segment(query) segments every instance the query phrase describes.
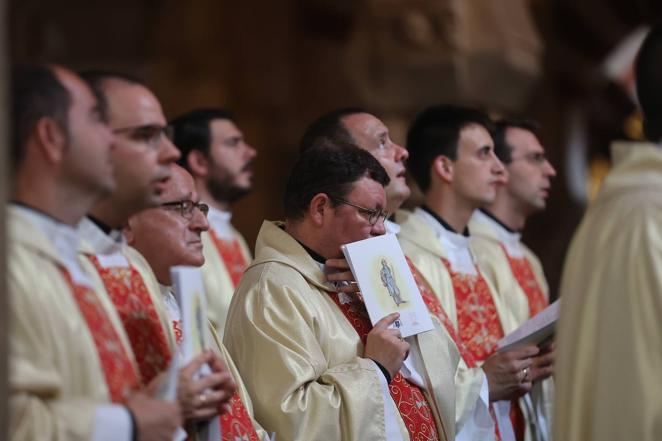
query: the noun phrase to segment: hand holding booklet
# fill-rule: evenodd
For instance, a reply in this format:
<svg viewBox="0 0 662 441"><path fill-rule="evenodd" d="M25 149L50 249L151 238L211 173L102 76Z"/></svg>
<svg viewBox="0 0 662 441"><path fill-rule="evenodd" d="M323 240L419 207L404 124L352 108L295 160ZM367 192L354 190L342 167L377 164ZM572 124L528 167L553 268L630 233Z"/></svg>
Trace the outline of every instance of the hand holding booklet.
<svg viewBox="0 0 662 441"><path fill-rule="evenodd" d="M498 351L505 351L529 344L533 344L540 345L544 343L554 335L555 326L559 316L560 300L556 301L524 323L518 328L501 339L498 344Z"/></svg>
<svg viewBox="0 0 662 441"><path fill-rule="evenodd" d="M392 235L384 235L344 245L342 249L360 289L367 310L373 325L386 315L396 312L400 313L400 318L394 323L394 327L400 329L402 337L406 337L433 329L433 325L427 308L422 298L396 237Z"/></svg>

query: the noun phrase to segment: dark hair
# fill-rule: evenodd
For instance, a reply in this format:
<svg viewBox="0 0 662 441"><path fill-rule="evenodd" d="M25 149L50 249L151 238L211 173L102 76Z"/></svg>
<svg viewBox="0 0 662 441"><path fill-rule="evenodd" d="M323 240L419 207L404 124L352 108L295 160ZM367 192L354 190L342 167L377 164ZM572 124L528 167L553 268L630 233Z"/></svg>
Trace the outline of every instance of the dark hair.
<svg viewBox="0 0 662 441"><path fill-rule="evenodd" d="M301 153L310 148L322 139L326 139L333 143L344 144L357 144L349 131L341 121L344 117L356 114L369 113L363 109L356 107L347 107L334 110L323 115L310 124L303 135L299 145Z"/></svg>
<svg viewBox="0 0 662 441"><path fill-rule="evenodd" d="M644 116L644 128L647 138L652 141L656 142L662 139L662 85L660 80L662 79L662 26L657 25L650 31L645 40L638 55L636 62L636 76L637 94Z"/></svg>
<svg viewBox="0 0 662 441"><path fill-rule="evenodd" d="M211 143L211 137L210 122L216 119L234 121L234 115L230 111L219 108L203 108L193 110L177 117L170 121L170 125L174 127L174 138L173 142L181 152L181 156L178 162L184 168L189 169L187 158L189 153L193 150L199 150L207 156Z"/></svg>
<svg viewBox="0 0 662 441"><path fill-rule="evenodd" d="M459 136L462 129L469 124L478 124L484 127L492 134L494 125L486 114L476 109L449 105L430 106L418 114L408 132L407 137L407 146L409 153L408 168L422 192L428 191L430 184L430 168L434 159L441 155L445 156L452 160L456 160Z"/></svg>
<svg viewBox="0 0 662 441"><path fill-rule="evenodd" d="M516 118L510 118L506 119L501 119L495 123L495 129L493 134L494 144L494 152L501 162L505 164L510 164L512 161L512 146L506 142L506 133L508 128L519 128L530 132L537 136L538 132L540 126L538 122L532 119L528 119L524 118L520 119Z"/></svg>
<svg viewBox="0 0 662 441"><path fill-rule="evenodd" d="M140 78L125 73L109 70L89 70L78 71L78 75L87 83L98 100L100 109L105 120L107 118L108 106L107 100L103 85L106 81L113 80L118 80L133 85L139 85L148 88L147 83Z"/></svg>
<svg viewBox="0 0 662 441"><path fill-rule="evenodd" d="M15 168L20 164L25 154L24 145L40 119L46 117L52 118L68 137L68 112L72 102L72 98L69 92L58 79L52 68L38 65L27 65L14 68L11 75L11 144L12 148L11 159Z"/></svg>
<svg viewBox="0 0 662 441"><path fill-rule="evenodd" d="M289 220L297 220L302 218L308 208L313 197L320 193L325 193L331 198L345 198L352 189L354 183L364 177L368 177L385 187L390 181L387 173L377 160L368 152L352 144L336 144L324 139L302 152L300 156L294 165L287 183L283 202L284 206L285 218Z"/></svg>

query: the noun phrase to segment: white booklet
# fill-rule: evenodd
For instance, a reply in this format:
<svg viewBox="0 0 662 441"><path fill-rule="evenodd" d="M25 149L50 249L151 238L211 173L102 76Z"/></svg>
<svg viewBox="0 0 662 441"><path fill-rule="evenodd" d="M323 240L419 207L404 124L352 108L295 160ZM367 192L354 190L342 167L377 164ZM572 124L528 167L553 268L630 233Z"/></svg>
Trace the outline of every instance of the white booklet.
<svg viewBox="0 0 662 441"><path fill-rule="evenodd" d="M207 307L202 276L200 268L187 266L176 266L171 268L171 277L174 293L181 310L182 340L180 350L183 360L182 364L186 364L209 347L209 340L208 321L206 313ZM218 416L206 422L199 422L195 439L208 441L221 439L220 421ZM211 368L205 363L194 376L198 379L211 374Z"/></svg>
<svg viewBox="0 0 662 441"><path fill-rule="evenodd" d="M394 327L399 328L402 336L406 337L433 329L433 325L427 308L422 298L398 241L395 235L388 234L344 245L342 249L360 289L370 318L373 325L383 317L394 312L400 313L400 318L394 323Z"/></svg>
<svg viewBox="0 0 662 441"><path fill-rule="evenodd" d="M560 299L554 302L545 309L528 320L518 328L501 339L498 344L498 351L504 351L529 344L541 345L553 336L556 323L559 317Z"/></svg>

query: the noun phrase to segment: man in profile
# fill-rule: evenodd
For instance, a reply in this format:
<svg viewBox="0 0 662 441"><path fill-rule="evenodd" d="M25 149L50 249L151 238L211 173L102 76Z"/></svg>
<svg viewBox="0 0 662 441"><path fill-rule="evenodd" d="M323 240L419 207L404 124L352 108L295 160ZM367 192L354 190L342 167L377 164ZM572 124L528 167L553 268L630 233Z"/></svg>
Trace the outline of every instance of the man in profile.
<svg viewBox="0 0 662 441"><path fill-rule="evenodd" d="M284 195L285 223L264 222L256 242L256 260L245 273L232 301L226 329L225 343L244 379L254 402L256 417L267 430L289 440L329 439L340 440L453 439L453 376L456 368L448 348L438 345L434 355L419 350L400 338L399 330L389 328L399 318L397 313L388 315L372 326L360 297L352 292L352 286L340 287L329 284L325 271L342 259L341 245L384 234L387 174L372 155L352 145L322 145L305 148L293 169ZM400 370L410 350L421 356L419 383L404 377ZM417 346L425 339L435 338L436 334L429 332L416 337ZM346 274L339 273L338 280L346 279Z"/></svg>
<svg viewBox="0 0 662 441"><path fill-rule="evenodd" d="M11 295L10 328L10 437L14 440L52 439L81 440L170 440L182 420L178 405L156 399L157 381L152 381L145 390L141 388L133 352L116 311L94 279L81 267L77 253L80 240L75 227L99 198L111 194L115 189L111 153L113 137L103 118L101 107L88 86L75 74L63 67L34 67L17 68L12 74L12 159L15 172L12 191L13 202L8 209L8 284Z"/></svg>
<svg viewBox="0 0 662 441"><path fill-rule="evenodd" d="M188 170L195 179L197 190L201 197L210 207L209 217L210 229L202 235L204 244L205 262L203 269L204 282L208 301L208 315L219 335L223 335L228 306L235 289L243 273L251 259L250 252L242 236L232 224L232 205L250 192L253 184L253 163L257 153L255 149L247 143L242 132L235 123L232 113L223 109L210 108L193 110L170 121L174 129L174 142L182 153L179 164Z"/></svg>
<svg viewBox="0 0 662 441"><path fill-rule="evenodd" d="M659 146L662 139L662 63L662 27L658 26L652 29L643 44L636 63L637 92L643 113L646 136L653 144L629 145L612 148L613 167L594 202L590 205L572 240L564 267L560 292L562 300L561 317L557 333L556 398L554 429L555 439L567 441L612 441L625 439L652 441L662 439L662 378L659 374L662 369L662 333L659 328L662 317L662 223L662 151Z"/></svg>
<svg viewBox="0 0 662 441"><path fill-rule="evenodd" d="M129 218L124 234L129 244L137 249L145 257L155 274L166 302L169 317L175 331L181 331L181 312L178 304L173 295L170 269L174 266L182 265L200 267L204 262L201 234L210 227L206 219L209 207L200 201L192 176L180 166L172 165L172 177L163 188L162 201L159 207L144 210ZM266 439L266 434L253 419L252 404L240 376L212 326L210 342L215 352L222 358L229 368L237 388L220 419L221 432L224 440L237 440L256 441ZM204 389L198 392L205 401L214 402L213 395L218 392ZM207 317L197 317L199 330L209 330Z"/></svg>

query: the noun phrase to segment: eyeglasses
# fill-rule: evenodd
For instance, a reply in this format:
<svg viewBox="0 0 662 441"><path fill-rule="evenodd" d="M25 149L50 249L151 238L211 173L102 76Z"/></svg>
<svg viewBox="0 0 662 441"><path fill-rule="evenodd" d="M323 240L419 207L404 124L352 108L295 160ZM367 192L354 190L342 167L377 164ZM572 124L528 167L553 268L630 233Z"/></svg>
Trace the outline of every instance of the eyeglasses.
<svg viewBox="0 0 662 441"><path fill-rule="evenodd" d="M142 142L155 149L159 147L164 137L172 141L174 137L174 127L170 125L163 126L156 124L149 124L146 125L126 127L113 129L113 134L127 134L129 138L135 141Z"/></svg>
<svg viewBox="0 0 662 441"><path fill-rule="evenodd" d="M330 199L336 202L340 203L356 208L360 214L367 215L367 220L372 227L380 221L383 223L389 216L388 212L384 211L381 209L371 209L354 204L344 199L336 197L329 196Z"/></svg>
<svg viewBox="0 0 662 441"><path fill-rule="evenodd" d="M161 208L168 210L178 211L181 216L190 221L193 217L193 211L196 207L206 218L209 211L209 207L206 203L195 202L191 200L184 200L178 201L166 202L161 204Z"/></svg>
<svg viewBox="0 0 662 441"><path fill-rule="evenodd" d="M512 161L523 160L528 162L533 165L541 166L545 165L548 161L547 156L542 152L531 152L533 153L526 154L522 156L517 158L513 158Z"/></svg>

